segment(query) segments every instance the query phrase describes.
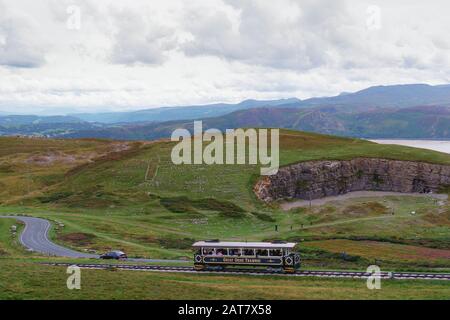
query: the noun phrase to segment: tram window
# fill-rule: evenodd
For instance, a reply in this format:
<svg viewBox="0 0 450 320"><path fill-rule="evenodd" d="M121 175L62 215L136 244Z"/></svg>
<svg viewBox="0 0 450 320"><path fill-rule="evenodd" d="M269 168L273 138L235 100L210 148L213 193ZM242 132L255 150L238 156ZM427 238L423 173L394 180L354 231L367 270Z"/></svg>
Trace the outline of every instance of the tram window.
<svg viewBox="0 0 450 320"><path fill-rule="evenodd" d="M216 255L218 256L222 256L227 254L226 249L216 249Z"/></svg>
<svg viewBox="0 0 450 320"><path fill-rule="evenodd" d="M254 256L255 254L255 250L253 249L243 249L243 255L248 256Z"/></svg>
<svg viewBox="0 0 450 320"><path fill-rule="evenodd" d="M238 256L242 255L241 254L241 250L239 249L229 249L229 255Z"/></svg>
<svg viewBox="0 0 450 320"><path fill-rule="evenodd" d="M281 256L282 254L282 250L278 249L273 249L269 251L270 256Z"/></svg>
<svg viewBox="0 0 450 320"><path fill-rule="evenodd" d="M257 256L268 256L268 250L266 249L258 249L257 252Z"/></svg>
<svg viewBox="0 0 450 320"><path fill-rule="evenodd" d="M203 255L212 255L214 251L212 248L203 248Z"/></svg>

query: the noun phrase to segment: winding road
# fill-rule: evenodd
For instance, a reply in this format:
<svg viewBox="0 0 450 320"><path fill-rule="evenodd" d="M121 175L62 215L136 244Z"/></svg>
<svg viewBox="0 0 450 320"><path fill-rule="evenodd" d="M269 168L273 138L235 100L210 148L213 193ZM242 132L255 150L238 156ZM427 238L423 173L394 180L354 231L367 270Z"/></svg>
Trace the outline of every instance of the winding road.
<svg viewBox="0 0 450 320"><path fill-rule="evenodd" d="M47 255L62 257L77 258L89 258L98 259L99 255L80 252L67 248L63 247L52 242L48 237L48 233L50 229L51 225L49 221L41 218L18 216L0 216L0 218L7 218L21 221L25 223L25 227L20 236L20 241L22 245L31 250L37 252ZM131 258L127 261L140 262L186 262L182 260L143 259L139 259Z"/></svg>
<svg viewBox="0 0 450 320"><path fill-rule="evenodd" d="M51 226L49 221L41 218L18 216L0 216L0 218L6 218L19 220L25 223L25 227L20 237L20 242L27 248L40 253L49 255L76 258L99 258L98 255L84 253L75 251L58 245L52 242L48 238L48 232ZM344 271L328 271L306 270L300 270L293 274L274 273L273 271L261 270L237 270L219 271L222 274L262 275L296 276L348 278L362 278L364 279L372 275L366 272ZM204 273L217 273L218 271L209 272L207 271L196 271L193 267L183 266L131 265L92 264L75 264L81 268L92 269L103 269L113 267L123 270L171 272ZM384 279L397 279L450 280L450 274L442 273L413 273L383 272L379 275ZM128 259L129 261L140 262L186 262L181 260L141 259ZM57 266L69 266L73 263L54 263L45 263L46 265Z"/></svg>
<svg viewBox="0 0 450 320"><path fill-rule="evenodd" d="M75 258L99 258L99 256L97 255L79 252L57 245L48 239L48 235L51 225L49 221L41 218L18 216L0 216L0 218L9 218L21 221L25 223L25 227L20 236L20 241L22 245L31 250L47 255Z"/></svg>

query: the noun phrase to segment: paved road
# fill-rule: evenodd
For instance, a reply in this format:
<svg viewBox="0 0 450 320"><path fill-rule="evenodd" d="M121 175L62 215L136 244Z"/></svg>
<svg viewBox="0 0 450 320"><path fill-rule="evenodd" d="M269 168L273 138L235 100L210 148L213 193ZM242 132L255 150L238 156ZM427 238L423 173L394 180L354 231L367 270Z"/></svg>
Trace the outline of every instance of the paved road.
<svg viewBox="0 0 450 320"><path fill-rule="evenodd" d="M27 248L40 253L47 255L75 258L99 258L99 255L92 254L75 251L61 246L54 243L48 239L48 232L51 226L49 221L41 218L18 216L0 216L0 218L7 218L19 220L25 223L25 227L20 237L21 244ZM128 261L139 262L186 262L181 260L144 259L131 259Z"/></svg>
<svg viewBox="0 0 450 320"><path fill-rule="evenodd" d="M16 216L0 216L0 218L11 218L19 220L25 223L25 227L20 237L21 244L27 248L40 253L48 255L77 258L97 258L100 256L97 255L79 252L60 246L52 242L48 238L48 232L51 226L51 224L47 220L39 218Z"/></svg>

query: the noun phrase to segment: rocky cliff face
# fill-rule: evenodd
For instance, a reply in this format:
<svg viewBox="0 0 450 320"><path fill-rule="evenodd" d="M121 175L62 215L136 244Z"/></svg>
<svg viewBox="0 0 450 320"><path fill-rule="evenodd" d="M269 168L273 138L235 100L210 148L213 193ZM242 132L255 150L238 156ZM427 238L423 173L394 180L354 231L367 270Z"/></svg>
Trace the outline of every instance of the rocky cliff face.
<svg viewBox="0 0 450 320"><path fill-rule="evenodd" d="M303 162L280 168L277 174L261 178L254 186L254 191L258 198L266 202L282 199L314 199L329 196L333 196L353 191L371 190L376 191L415 192L425 193L430 192L437 192L440 188L450 186L450 166L417 162L370 158L357 158L347 161L317 161Z"/></svg>

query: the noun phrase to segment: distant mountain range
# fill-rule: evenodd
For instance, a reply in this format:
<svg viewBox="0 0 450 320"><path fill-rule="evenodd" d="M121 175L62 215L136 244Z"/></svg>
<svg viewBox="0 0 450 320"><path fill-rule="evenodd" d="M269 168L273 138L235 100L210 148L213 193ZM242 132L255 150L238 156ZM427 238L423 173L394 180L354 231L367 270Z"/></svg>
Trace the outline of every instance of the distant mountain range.
<svg viewBox="0 0 450 320"><path fill-rule="evenodd" d="M167 107L127 112L82 114L71 115L87 122L116 123L145 122L159 122L175 120L201 119L221 116L235 111L263 107L303 108L322 107L330 106L339 107L340 111L351 112L367 111L376 108L402 108L422 105L450 105L450 85L431 86L426 84L412 84L410 85L375 86L353 93L342 93L338 96L306 99L302 100L295 98L276 100L246 100L236 104L215 104L199 106Z"/></svg>
<svg viewBox="0 0 450 320"><path fill-rule="evenodd" d="M85 121L92 122L109 123L107 124L116 123L151 122L159 122L175 120L190 119L201 119L219 116L239 110L252 108L276 106L290 104L295 105L302 101L294 97L289 99L269 100L246 100L236 104L230 104L222 103L206 105L194 106L165 107L127 112L95 113L73 114L71 115Z"/></svg>
<svg viewBox="0 0 450 320"><path fill-rule="evenodd" d="M70 123L80 123L85 121L78 118L71 116L46 116L24 115L9 115L7 116L0 116L0 125L3 126L10 126L10 127L26 125L43 124Z"/></svg>
<svg viewBox="0 0 450 320"><path fill-rule="evenodd" d="M246 110L240 110L223 116L203 119L203 129L214 128L222 130L230 128L273 127L299 130L344 136L365 138L450 139L450 108L444 107L427 106L398 109L379 109L358 113L338 113L329 108L310 108L306 109L290 108L258 108ZM107 127L77 131L63 136L67 138L86 138L90 137L111 139L142 140L170 137L171 133L178 128L185 128L192 131L193 127L193 120L183 120L159 123L137 124L130 124L113 127Z"/></svg>
<svg viewBox="0 0 450 320"><path fill-rule="evenodd" d="M167 107L129 112L86 114L74 114L66 116L41 117L37 116L0 116L0 135L18 134L68 138L101 138L138 140L168 137L174 129L181 127L191 129L194 120L204 120L204 128L216 128L221 129L243 127L277 127L355 137L374 138L403 138L450 139L450 85L433 86L422 84L381 86L372 87L353 93L343 93L334 97L315 98L300 100L295 98L263 101L257 100L246 100L237 104L217 104L201 106Z"/></svg>
<svg viewBox="0 0 450 320"><path fill-rule="evenodd" d="M402 85L380 86L371 87L354 93L344 93L334 97L314 98L304 100L299 104L303 107L319 107L332 106L340 109L340 111L353 112L367 111L376 108L403 108L415 106L438 105L450 105L450 85L441 85L433 86L425 84L412 84L408 85Z"/></svg>

